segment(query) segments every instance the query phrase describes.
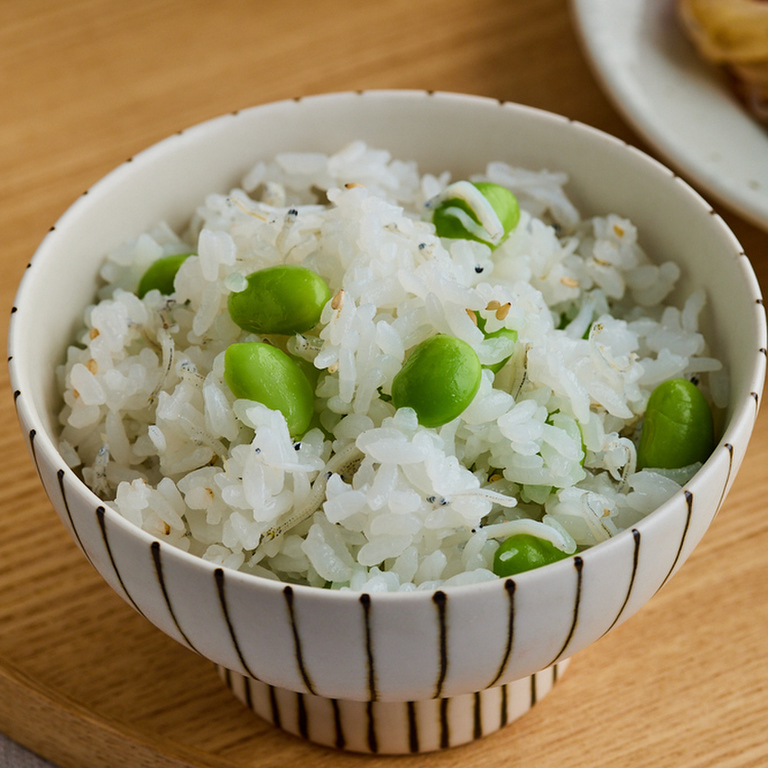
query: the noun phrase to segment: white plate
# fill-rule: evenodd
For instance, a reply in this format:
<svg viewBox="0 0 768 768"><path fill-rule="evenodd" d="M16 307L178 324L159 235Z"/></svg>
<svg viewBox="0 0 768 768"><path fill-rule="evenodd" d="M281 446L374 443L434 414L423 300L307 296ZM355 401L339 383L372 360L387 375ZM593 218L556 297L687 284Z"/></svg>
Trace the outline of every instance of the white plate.
<svg viewBox="0 0 768 768"><path fill-rule="evenodd" d="M599 79L618 110L650 144L707 196L720 201L763 229L768 229L768 132L745 111L732 94L719 70L701 59L684 34L675 14L674 0L571 0L576 26Z"/></svg>

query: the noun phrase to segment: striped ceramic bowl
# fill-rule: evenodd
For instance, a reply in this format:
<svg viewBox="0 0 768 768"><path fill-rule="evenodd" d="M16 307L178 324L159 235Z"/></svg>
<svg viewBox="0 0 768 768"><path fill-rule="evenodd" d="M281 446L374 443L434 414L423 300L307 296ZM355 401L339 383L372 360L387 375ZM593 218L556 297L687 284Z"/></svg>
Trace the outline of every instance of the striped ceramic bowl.
<svg viewBox="0 0 768 768"><path fill-rule="evenodd" d="M667 168L616 139L565 118L516 105L462 95L415 92L366 92L325 95L266 105L227 115L181 132L133 157L87 191L58 221L39 247L19 287L10 327L9 364L18 416L44 487L65 527L99 573L129 604L167 634L218 664L223 680L242 701L276 725L321 743L364 752L412 752L443 748L475 739L518 717L549 691L570 657L637 612L685 562L715 517L743 458L756 417L766 364L765 314L756 279L738 242L712 208ZM585 552L542 569L480 585L402 594L354 594L278 583L218 567L161 543L117 515L70 470L57 450L58 394L53 372L96 289L98 266L107 251L162 219L180 226L206 192L229 189L255 161L289 149L331 152L355 138L390 150L395 157L416 159L424 172L450 168L458 178L497 158L535 169L558 169L570 174L569 193L583 214L617 212L633 220L649 253L669 254L683 267L682 292L697 284L708 290L708 336L731 373L730 403L715 452L683 491L632 528Z"/></svg>

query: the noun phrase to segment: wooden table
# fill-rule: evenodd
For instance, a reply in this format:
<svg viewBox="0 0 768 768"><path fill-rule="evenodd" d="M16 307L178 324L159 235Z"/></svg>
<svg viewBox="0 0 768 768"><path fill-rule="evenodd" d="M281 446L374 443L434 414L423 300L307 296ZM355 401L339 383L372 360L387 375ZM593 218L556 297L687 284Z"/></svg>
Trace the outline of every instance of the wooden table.
<svg viewBox="0 0 768 768"><path fill-rule="evenodd" d="M768 519L767 515L768 411L764 407L748 457L721 514L686 566L637 616L576 657L555 691L520 721L473 745L429 756L393 758L340 755L291 738L253 717L220 684L211 665L160 634L116 597L76 551L48 504L22 444L5 370L0 371L0 475L4 498L0 515L0 730L62 766L201 766L366 765L560 768L564 766L735 767L768 766ZM357 0L270 2L251 0L2 0L0 7L0 228L3 318L7 318L17 284L36 245L67 206L104 173L149 144L198 121L256 103L334 90L385 88L439 89L474 93L548 109L595 126L648 150L602 94L578 45L566 0ZM723 209L764 284L768 278L768 235Z"/></svg>

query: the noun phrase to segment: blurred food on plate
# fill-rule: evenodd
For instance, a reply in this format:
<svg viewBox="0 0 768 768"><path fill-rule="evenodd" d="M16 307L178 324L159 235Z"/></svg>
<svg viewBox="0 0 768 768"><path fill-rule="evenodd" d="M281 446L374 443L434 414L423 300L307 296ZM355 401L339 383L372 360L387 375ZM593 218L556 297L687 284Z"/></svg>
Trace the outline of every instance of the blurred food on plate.
<svg viewBox="0 0 768 768"><path fill-rule="evenodd" d="M721 67L726 74L733 90L753 115L762 122L768 124L768 2L764 0L677 0L677 8L684 30L704 58Z"/></svg>

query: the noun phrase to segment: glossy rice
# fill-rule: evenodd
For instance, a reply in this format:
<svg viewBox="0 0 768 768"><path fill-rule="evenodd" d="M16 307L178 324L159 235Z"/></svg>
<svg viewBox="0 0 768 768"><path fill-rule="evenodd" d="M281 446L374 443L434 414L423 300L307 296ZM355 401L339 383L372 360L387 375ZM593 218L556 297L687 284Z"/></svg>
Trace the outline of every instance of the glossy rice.
<svg viewBox="0 0 768 768"><path fill-rule="evenodd" d="M583 219L564 193L568 179L556 171L521 169L496 161L470 178L506 185L522 206L519 225L497 250L469 240L440 240L423 206L456 178L420 173L416 165L356 141L332 156L293 152L256 165L235 190L208 195L179 234L162 223L106 255L101 274L104 284L57 374L63 396L61 452L89 486L123 516L156 537L215 563L286 582L361 591L422 589L494 579L492 557L504 537L523 530L548 539L568 553L594 545L631 526L676 492L698 466L672 471L636 471L636 439L650 391L665 378L693 378L716 407L726 402L728 378L697 327L707 297L700 290L683 297L674 292L680 269L662 253L645 254L633 223L613 213ZM316 425L297 440L291 439L281 414L252 401L235 399L223 380L223 351L234 342L263 340L236 327L227 312L227 297L256 269L280 263L302 264L325 278L332 295L316 328L302 335L268 337L270 342L313 363L319 375L315 393ZM423 428L408 407L396 411L388 396L393 379L416 344L440 332L471 343L486 366L510 358L496 374L485 368L478 395L459 417L439 428ZM189 252L169 297L152 290L139 300L135 292L146 267L164 255ZM480 314L488 330L515 329L518 339L486 339L475 323Z"/></svg>

